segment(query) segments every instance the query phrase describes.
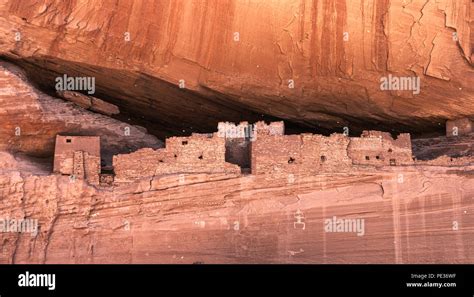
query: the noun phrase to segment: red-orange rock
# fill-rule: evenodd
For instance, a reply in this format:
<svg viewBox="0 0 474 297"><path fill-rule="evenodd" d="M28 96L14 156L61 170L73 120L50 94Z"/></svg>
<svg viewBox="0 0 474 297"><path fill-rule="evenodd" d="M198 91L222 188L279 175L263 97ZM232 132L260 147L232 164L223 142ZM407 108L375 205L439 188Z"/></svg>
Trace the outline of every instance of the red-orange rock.
<svg viewBox="0 0 474 297"><path fill-rule="evenodd" d="M424 173L412 166L394 171L360 172L312 176L296 175L291 184L286 176L253 176L231 177L223 175L191 174L182 179L177 175L155 178L107 190L94 188L79 180L72 182L68 178L56 175L46 176L24 176L17 171L0 171L0 194L2 198L0 217L38 219L39 231L36 237L28 233L0 233L2 252L0 263L286 263L473 263L474 257L472 236L474 205L474 186L472 170L448 170L444 168L425 168ZM336 232L327 226L338 219L364 219L364 228L359 232Z"/></svg>
<svg viewBox="0 0 474 297"><path fill-rule="evenodd" d="M322 1L293 0L275 3L206 0L202 1L80 1L11 1L0 3L0 54L29 68L45 86L49 86L56 75L68 72L93 75L97 78L98 92L109 95L111 102L145 118L164 129L181 130L180 125L185 129L211 130L221 120L237 121L255 119L258 114L272 115L308 126L340 130L344 125L363 130L376 123L380 128L421 132L436 130L444 120L474 115L474 76L472 56L472 4L470 0L396 2L383 0L357 1L340 0ZM422 78L420 94L404 91L380 91L380 79L390 74L397 76L414 76ZM181 81L187 92L177 88ZM236 107L244 114L243 119L236 111Z"/></svg>
<svg viewBox="0 0 474 297"><path fill-rule="evenodd" d="M387 133L370 131L351 144L346 136L281 135L282 123L254 146L244 138L233 141L212 138L208 148L186 142L195 138L172 138L175 149L152 150L164 146L155 136L213 132L219 121L252 122L273 116L301 126L341 132L346 125L352 131L371 129L425 133L442 130L445 120L474 116L474 94L472 2L468 0L389 1L385 0L294 0L282 1L192 0L106 1L7 0L0 2L0 57L18 65L0 62L0 263L443 263L474 263L474 168L472 152L473 135L466 129L457 137L425 138L411 142L407 134L394 141ZM100 136L102 155L79 146L67 160L84 178L71 178L71 170L52 173L54 138L59 134L75 136ZM55 78L61 75L95 77L98 101L84 96L72 103L53 97ZM114 154L136 152L118 157L118 183L112 171L97 176L100 156L110 165ZM12 223L33 220L39 227L15 233ZM156 169L162 155L176 162L160 171ZM252 168L239 172L238 166L225 163L227 159ZM143 122L154 136L144 128L131 123ZM403 162L391 162L392 152ZM382 149L375 157L363 154ZM419 160L411 159L411 146ZM199 163L210 155L212 163ZM327 165L308 167L320 161ZM113 106L121 108L117 115Z"/></svg>
<svg viewBox="0 0 474 297"><path fill-rule="evenodd" d="M145 146L157 148L162 147L163 143L155 137L146 133L146 129L136 127L99 114L90 112L60 99L51 97L37 90L29 84L24 75L18 68L6 63L1 63L0 71L0 150L7 150L24 153L34 156L45 157L52 157L54 150L54 141L57 134L69 134L78 135L101 136L103 153L111 164L112 155L121 152L129 152ZM126 136L125 131L130 131Z"/></svg>

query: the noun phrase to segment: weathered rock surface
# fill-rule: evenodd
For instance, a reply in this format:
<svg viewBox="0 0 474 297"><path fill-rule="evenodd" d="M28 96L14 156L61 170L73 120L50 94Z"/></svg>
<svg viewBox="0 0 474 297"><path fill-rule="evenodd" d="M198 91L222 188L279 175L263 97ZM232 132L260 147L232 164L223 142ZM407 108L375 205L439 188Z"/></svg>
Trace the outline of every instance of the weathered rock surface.
<svg viewBox="0 0 474 297"><path fill-rule="evenodd" d="M104 157L110 163L113 154L120 152L129 152L144 147L160 148L164 145L155 137L146 133L146 129L138 127L95 113L90 112L71 103L67 103L60 99L49 96L37 90L27 82L19 69L7 63L1 63L0 71L0 150L9 150L13 152L19 152L38 157L52 157L54 146L54 139L57 134L88 135L101 136Z"/></svg>
<svg viewBox="0 0 474 297"><path fill-rule="evenodd" d="M470 157L474 156L474 133L466 135L461 135L452 137L440 136L441 137L413 139L413 153L416 158L420 160L427 160L436 158L444 155L450 157L456 158L463 157Z"/></svg>
<svg viewBox="0 0 474 297"><path fill-rule="evenodd" d="M157 127L155 134L175 134L184 130L211 131L219 121L254 120L262 115L275 116L309 127L340 131L344 125L355 131L377 126L380 130L427 132L439 129L446 119L474 115L474 73L472 61L473 4L470 0L356 1L339 0L321 1L295 0L279 2L213 1L92 1L11 1L0 2L0 55L24 66L44 88L51 88L55 77L64 73L96 76L99 96ZM400 76L417 76L421 78L421 92L417 95L404 91L380 91L380 78L389 74ZM184 82L185 90L177 88L180 81ZM291 79L295 88L288 88Z"/></svg>
<svg viewBox="0 0 474 297"><path fill-rule="evenodd" d="M58 96L66 100L73 102L79 106L92 111L110 116L115 115L120 113L119 108L112 104L106 102L98 98L91 96L84 95L78 92L70 91L57 91Z"/></svg>
<svg viewBox="0 0 474 297"><path fill-rule="evenodd" d="M38 219L39 233L0 232L0 264L14 263L474 263L474 165L472 161L472 135L414 140L413 146L417 160L390 166L375 160L369 165L343 164L335 152L324 151L328 164L348 165L346 172L267 171L254 175L242 175L236 169L223 173L194 173L191 169L184 174L181 164L169 172L158 173L150 163L150 174L121 185L111 182L94 186L83 180L51 173L55 135L101 136L102 157L110 163L113 154L139 150L137 156L163 146L162 142L134 123L144 123L154 135L161 137L194 131L213 132L218 122L281 118L299 127L342 132L342 127L349 126L352 133L365 129L427 133L444 130L444 120L474 116L474 92L472 3L468 0L386 1L373 0L259 1L214 0L194 1L99 1L5 0L0 2L0 57L21 66L25 72L5 62L0 62L0 219ZM54 78L63 74L95 77L99 111L115 118L94 112L94 99L82 97L74 103L55 98ZM380 91L380 78L388 75L421 77L421 94L402 91ZM320 154L300 154L296 162L286 155L288 143L280 142L267 158L278 156L284 169L304 158L319 160ZM334 219L363 220L365 226L359 233L351 231L329 232L327 222ZM132 161L138 173L142 167L132 158L122 169L128 171ZM348 144L346 137L336 136L333 143ZM182 158L202 159L185 153ZM120 108L120 115L113 112L112 105ZM236 160L249 166L251 160ZM296 142L295 151L305 142ZM199 146L191 151L200 155ZM295 135L292 139L309 138Z"/></svg>
<svg viewBox="0 0 474 297"><path fill-rule="evenodd" d="M96 188L79 181L71 182L68 178L57 175L45 176L26 175L14 170L2 171L0 177L0 217L39 219L39 231L37 235L13 233L0 233L2 249L1 263L281 263L474 263L474 168L454 169L435 167L417 168L409 166L395 170L391 168L375 172L359 171L348 174L297 176L291 183L286 176L242 176L191 174L182 179L177 175L162 176L115 188ZM325 231L327 220L334 217L347 219L356 218L365 220L364 234Z"/></svg>

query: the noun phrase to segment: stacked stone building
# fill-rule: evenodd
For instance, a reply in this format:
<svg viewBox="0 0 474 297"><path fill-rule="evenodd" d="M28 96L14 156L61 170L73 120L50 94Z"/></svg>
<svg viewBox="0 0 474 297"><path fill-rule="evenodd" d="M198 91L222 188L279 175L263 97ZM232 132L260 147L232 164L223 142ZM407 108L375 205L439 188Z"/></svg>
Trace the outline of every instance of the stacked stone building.
<svg viewBox="0 0 474 297"><path fill-rule="evenodd" d="M148 148L142 149L129 154L122 154L114 156L113 160L113 164L115 175L115 182L120 183L133 181L145 177L178 173L240 173L242 169L238 166L225 161L225 139L214 133L212 134L194 134L188 137L172 137L167 139L165 148L156 150Z"/></svg>
<svg viewBox="0 0 474 297"><path fill-rule="evenodd" d="M159 149L144 148L131 153L115 155L113 159L113 176L101 174L100 163L100 137L74 136L57 136L54 166L55 172L83 179L94 185L101 183L113 184L132 182L147 177L172 174L211 173L233 174L250 173L255 175L264 174L273 174L341 172L347 171L356 166L389 166L413 164L410 134L401 134L395 139L388 133L373 131L364 131L361 137L351 137L341 134L334 134L327 136L306 133L298 135L285 135L284 122L275 122L268 124L261 122L253 124L243 122L239 124L227 123L219 123L218 132L209 134L193 134L187 137L172 137L167 139L165 148Z"/></svg>
<svg viewBox="0 0 474 297"><path fill-rule="evenodd" d="M350 170L354 165L391 166L413 164L410 134L401 134L394 140L389 133L375 131L364 131L361 137L349 137L343 134L334 134L327 136L306 133L298 135L284 135L284 133L270 134L264 129L257 130L255 140L251 144L252 174L283 173L305 173L338 172Z"/></svg>
<svg viewBox="0 0 474 297"><path fill-rule="evenodd" d="M53 172L70 176L75 179L85 179L91 184L98 185L101 171L100 137L96 136L62 136L58 135L56 138Z"/></svg>

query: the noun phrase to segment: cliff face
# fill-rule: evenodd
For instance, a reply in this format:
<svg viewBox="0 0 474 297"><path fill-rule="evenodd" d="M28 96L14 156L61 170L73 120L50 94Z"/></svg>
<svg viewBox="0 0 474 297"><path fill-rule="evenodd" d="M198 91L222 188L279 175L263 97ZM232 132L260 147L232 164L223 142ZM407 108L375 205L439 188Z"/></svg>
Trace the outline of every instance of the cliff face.
<svg viewBox="0 0 474 297"><path fill-rule="evenodd" d="M58 98L54 98L43 93L30 84L21 70L8 63L0 63L0 150L5 150L37 157L52 157L55 137L57 134L76 135L100 135L103 149L103 155L111 165L112 155L121 152L129 152L145 146L156 148L162 147L163 143L153 136L146 133L146 129L128 124L96 113L90 112L71 103L67 103Z"/></svg>
<svg viewBox="0 0 474 297"><path fill-rule="evenodd" d="M306 1L174 0L120 1L2 0L0 8L0 224L4 229L6 219L38 219L38 232L0 232L1 263L431 263L474 263L474 169L472 153L473 132L457 137L428 138L410 142L408 135L384 144L392 136L378 132L373 143L368 140L351 141L355 154L348 155L348 136L292 135L279 138L270 132L263 146L248 144L245 138L233 142L215 141L222 150L201 147L183 138L173 138L172 143L182 154L169 149L152 151L164 144L156 137L214 131L219 121L231 122L283 119L290 129L341 133L346 126L353 135L362 129L425 134L444 131L444 120L474 116L473 5L469 0L322 0ZM139 150L130 156L117 157L115 176L107 165L92 185L77 177L51 173L54 140L57 134L73 136L101 136L101 158L110 166L113 155ZM55 78L62 75L94 77L96 94L55 92ZM381 80L394 77L420 79L421 88L417 90L381 90ZM236 164L225 170L228 152L237 164L244 164L242 174ZM169 171L157 171L157 164L177 162ZM68 168L80 163L74 154ZM402 154L402 162L392 160L393 154ZM205 167L209 155L218 161ZM419 160L412 160L411 146ZM324 172L322 163L334 170ZM346 220L356 229L347 230ZM304 170L292 170L304 163Z"/></svg>
<svg viewBox="0 0 474 297"><path fill-rule="evenodd" d="M28 233L1 233L2 252L1 263L278 263L474 263L474 244L472 237L474 202L474 181L473 170L450 170L434 168L420 172L420 168L405 168L398 171L358 172L313 176L295 175L292 181L285 176L240 176L198 174L174 175L152 178L124 186L106 189L97 189L77 180L73 182L62 176L26 176L13 168L0 174L1 218L37 218L39 229L35 237ZM342 219L364 219L364 228L357 232L346 233L328 230L328 221ZM9 157L3 154L1 160L5 160Z"/></svg>
<svg viewBox="0 0 474 297"><path fill-rule="evenodd" d="M445 119L472 115L474 111L472 52L472 5L470 0L416 1L340 0L314 1L294 0L269 2L228 0L184 1L3 1L0 5L0 54L24 66L44 88L51 88L54 77L63 73L79 73L96 77L98 94L156 128L155 134L164 135L193 130L210 130L221 120L239 121L256 119L263 115L279 117L304 126L339 131L346 125L355 131L371 125L392 130L418 132L435 131ZM388 75L420 77L421 87L419 95L404 91L380 91L380 78ZM180 80L185 89L178 88Z"/></svg>

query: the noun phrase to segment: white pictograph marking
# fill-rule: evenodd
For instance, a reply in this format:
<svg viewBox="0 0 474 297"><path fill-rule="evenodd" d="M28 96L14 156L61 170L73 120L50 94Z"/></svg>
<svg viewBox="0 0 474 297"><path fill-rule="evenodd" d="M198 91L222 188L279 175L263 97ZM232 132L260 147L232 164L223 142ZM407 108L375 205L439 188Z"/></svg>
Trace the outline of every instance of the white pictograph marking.
<svg viewBox="0 0 474 297"><path fill-rule="evenodd" d="M305 221L304 223L305 218L303 212L299 209L298 209L295 214L294 216L296 220L296 222L294 222L294 229L300 228L299 229L305 230Z"/></svg>

